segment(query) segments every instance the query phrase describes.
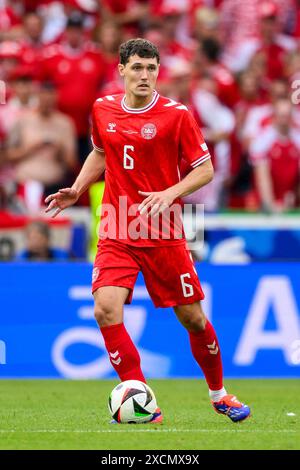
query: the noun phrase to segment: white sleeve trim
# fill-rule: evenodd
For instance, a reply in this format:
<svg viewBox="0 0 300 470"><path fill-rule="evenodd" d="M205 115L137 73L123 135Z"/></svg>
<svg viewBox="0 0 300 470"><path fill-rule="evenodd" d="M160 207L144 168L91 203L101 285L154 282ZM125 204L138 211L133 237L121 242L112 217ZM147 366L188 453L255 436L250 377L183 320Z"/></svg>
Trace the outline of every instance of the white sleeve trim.
<svg viewBox="0 0 300 470"><path fill-rule="evenodd" d="M99 147L97 147L94 143L93 138L91 135L91 140L93 148L100 152L104 152L104 149Z"/></svg>
<svg viewBox="0 0 300 470"><path fill-rule="evenodd" d="M208 153L203 156L199 158L190 164L194 168L200 165L206 161L211 158L210 154Z"/></svg>

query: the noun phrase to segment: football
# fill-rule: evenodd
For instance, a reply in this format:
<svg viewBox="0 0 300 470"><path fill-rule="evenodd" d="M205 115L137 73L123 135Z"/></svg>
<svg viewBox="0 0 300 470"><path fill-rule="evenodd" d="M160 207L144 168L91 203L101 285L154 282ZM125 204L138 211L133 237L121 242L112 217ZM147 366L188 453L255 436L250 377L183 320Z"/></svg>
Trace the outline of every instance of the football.
<svg viewBox="0 0 300 470"><path fill-rule="evenodd" d="M156 398L151 388L143 382L135 380L129 380L121 383L114 388L109 396L108 407L111 415L114 420L119 423L135 423L133 424L144 423L150 421L157 408Z"/></svg>

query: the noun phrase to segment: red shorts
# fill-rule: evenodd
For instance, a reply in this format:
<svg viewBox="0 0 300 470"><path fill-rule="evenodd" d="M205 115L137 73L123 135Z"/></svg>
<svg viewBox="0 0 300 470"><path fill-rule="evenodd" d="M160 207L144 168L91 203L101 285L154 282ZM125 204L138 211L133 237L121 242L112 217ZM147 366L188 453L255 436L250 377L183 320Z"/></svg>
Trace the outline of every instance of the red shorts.
<svg viewBox="0 0 300 470"><path fill-rule="evenodd" d="M92 288L93 292L100 287L109 286L125 287L131 290L125 303L131 303L133 290L139 271L143 274L146 286L155 307L169 307L188 304L204 299L204 295L189 251L186 244L165 247L137 247L113 240L106 239L99 242L98 249L94 264Z"/></svg>

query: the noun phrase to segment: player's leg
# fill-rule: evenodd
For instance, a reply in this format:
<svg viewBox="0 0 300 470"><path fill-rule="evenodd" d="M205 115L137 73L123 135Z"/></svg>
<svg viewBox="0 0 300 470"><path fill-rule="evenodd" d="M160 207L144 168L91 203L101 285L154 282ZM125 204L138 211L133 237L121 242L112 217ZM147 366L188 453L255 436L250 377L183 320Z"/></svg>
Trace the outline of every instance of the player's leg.
<svg viewBox="0 0 300 470"><path fill-rule="evenodd" d="M223 388L222 365L219 345L215 331L203 312L200 302L204 297L189 251L185 245L169 247L162 247L145 250L145 257L142 269L147 287L155 306L160 307L172 306L180 321L188 331L193 355L203 371L210 390L217 399L227 393Z"/></svg>
<svg viewBox="0 0 300 470"><path fill-rule="evenodd" d="M201 368L205 376L209 389L209 394L214 408L218 413L227 415L232 421L237 422L246 419L250 414L250 410L248 406L239 402L235 396L227 394L223 384L223 377L221 355L220 348L217 336L213 327L204 314L200 301L192 304L176 306L174 310L178 319L188 331L192 352L195 359Z"/></svg>
<svg viewBox="0 0 300 470"><path fill-rule="evenodd" d="M127 331L123 322L123 313L124 303L130 303L133 289L139 269L139 267L126 245L115 241L105 240L100 242L97 253L93 273L93 282L92 289L94 297L95 307L95 317L103 337L110 361L119 376L121 381L130 380L138 380L146 382L140 366L140 356Z"/></svg>
<svg viewBox="0 0 300 470"><path fill-rule="evenodd" d="M142 270L149 293L156 307L173 307L178 318L188 331L192 352L197 362L203 371L208 385L211 398L215 408L218 412L226 414L233 420L245 419L250 412L249 408L237 402L233 408L234 397L226 394L223 384L223 378L220 346L214 328L205 316L200 302L204 296L189 250L184 246L165 247L145 250L145 258L143 263ZM235 413L235 408L243 407ZM227 404L222 404L225 399Z"/></svg>
<svg viewBox="0 0 300 470"><path fill-rule="evenodd" d="M100 287L94 292L95 310L95 317L103 337L110 361L119 376L121 381L130 380L139 380L146 382L141 369L140 358L138 351L131 339L127 331L123 322L123 306L130 292L127 288L112 286Z"/></svg>
<svg viewBox="0 0 300 470"><path fill-rule="evenodd" d="M206 317L204 313L200 302L173 307L176 315L180 322L186 329L188 333L193 356L201 368L205 376L209 389L209 395L213 401L219 401L222 397L226 395L226 391L223 386L223 376L221 354L217 336L213 327Z"/></svg>
<svg viewBox="0 0 300 470"><path fill-rule="evenodd" d="M130 289L114 286L105 286L99 288L93 292L95 304L95 317L103 336L106 348L112 365L119 376L121 381L132 380L138 380L147 383L141 369L141 365L140 356L125 327L123 321L123 307L130 293ZM149 423L158 424L162 423L163 418L160 408L157 408ZM113 419L111 423L117 423Z"/></svg>

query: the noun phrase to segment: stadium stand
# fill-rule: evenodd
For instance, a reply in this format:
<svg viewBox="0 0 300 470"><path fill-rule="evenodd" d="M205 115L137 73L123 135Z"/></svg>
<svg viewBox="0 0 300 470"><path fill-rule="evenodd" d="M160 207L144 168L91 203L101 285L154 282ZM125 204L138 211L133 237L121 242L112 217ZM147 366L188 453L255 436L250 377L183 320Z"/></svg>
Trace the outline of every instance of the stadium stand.
<svg viewBox="0 0 300 470"><path fill-rule="evenodd" d="M122 83L116 71L119 44L130 37L141 36L153 41L160 49L161 63L158 91L186 105L193 113L209 145L215 169L215 179L209 186L192 195L187 201L205 203L206 210L215 213L226 210L285 212L299 207L299 169L300 149L297 134L300 123L299 111L293 100L294 86L300 75L300 2L296 0L243 0L195 0L169 1L69 0L62 2L49 0L37 1L2 0L0 4L0 81L5 84L5 103L0 105L0 196L1 208L13 214L32 215L32 211L42 211L42 197L57 185L70 183L78 164L82 164L90 149L90 114L93 101L104 94L114 94L122 91ZM65 135L64 142L54 142L45 137L38 139L37 133L25 135L30 119L37 119L43 96L53 90L52 129L60 128ZM43 157L49 162L53 159L53 172L38 172L43 165ZM292 169L285 166L285 147L289 147L287 159L293 160ZM267 198L268 187L274 188L276 202ZM278 123L284 113L291 114L289 123ZM260 174L267 158L269 162L268 176ZM25 143L30 158L18 154ZM89 200L87 195L77 204L88 207ZM278 170L277 153L279 147L282 167ZM185 175L191 169L183 163L182 171ZM278 174L284 181L278 190ZM32 207L29 200L36 202L37 192L39 203ZM58 162L57 153L63 154ZM295 138L286 135L291 131Z"/></svg>

